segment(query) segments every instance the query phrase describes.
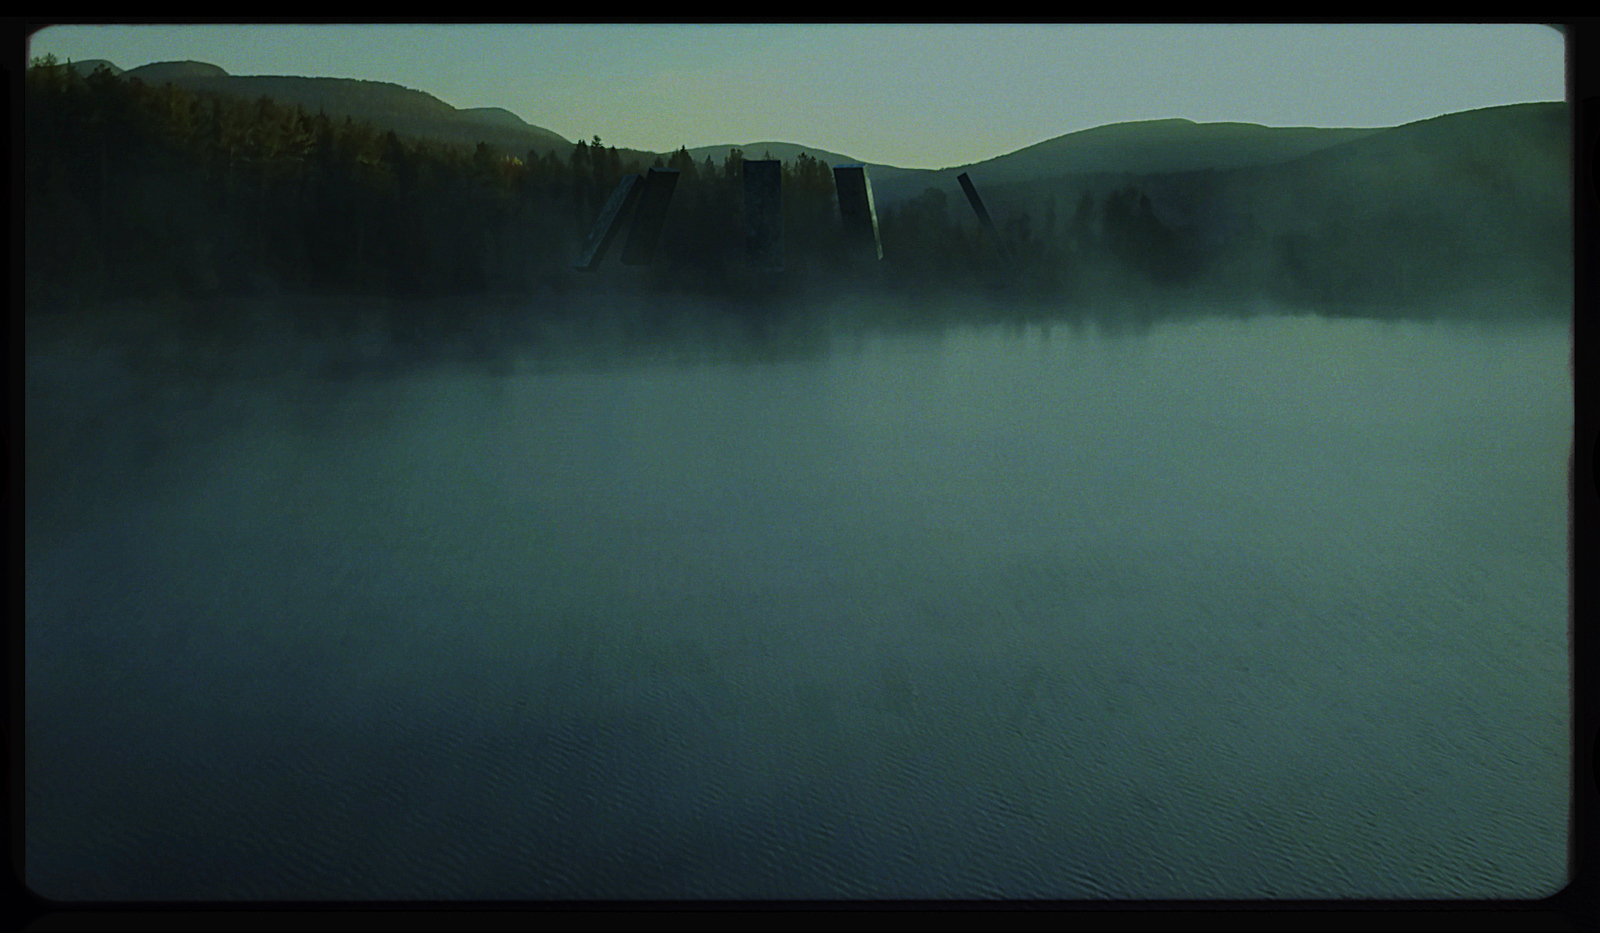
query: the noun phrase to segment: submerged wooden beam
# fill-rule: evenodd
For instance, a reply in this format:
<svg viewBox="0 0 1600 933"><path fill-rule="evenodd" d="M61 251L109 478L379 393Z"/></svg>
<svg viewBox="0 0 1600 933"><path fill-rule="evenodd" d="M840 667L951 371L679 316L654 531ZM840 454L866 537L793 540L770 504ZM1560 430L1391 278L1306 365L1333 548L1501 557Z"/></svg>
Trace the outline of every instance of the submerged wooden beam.
<svg viewBox="0 0 1600 933"><path fill-rule="evenodd" d="M781 270L784 262L781 190L782 184L781 162L777 160L744 160L742 164L744 192L744 219L747 261L753 267Z"/></svg>
<svg viewBox="0 0 1600 933"><path fill-rule="evenodd" d="M651 168L644 180L629 237L622 256L622 262L627 265L646 265L653 259L667 211L679 174L678 170Z"/></svg>
<svg viewBox="0 0 1600 933"><path fill-rule="evenodd" d="M595 271L601 263L612 241L620 230L628 211L638 196L641 177L631 173L622 177L601 211L584 244L575 268L584 271Z"/></svg>
<svg viewBox="0 0 1600 933"><path fill-rule="evenodd" d="M958 176L958 180L982 226L988 231L1003 262L1009 266L1011 261L1009 254L992 220L967 173L963 172Z"/></svg>
<svg viewBox="0 0 1600 933"><path fill-rule="evenodd" d="M833 172L842 226L852 254L882 260L882 250L870 181L864 164L834 166Z"/></svg>

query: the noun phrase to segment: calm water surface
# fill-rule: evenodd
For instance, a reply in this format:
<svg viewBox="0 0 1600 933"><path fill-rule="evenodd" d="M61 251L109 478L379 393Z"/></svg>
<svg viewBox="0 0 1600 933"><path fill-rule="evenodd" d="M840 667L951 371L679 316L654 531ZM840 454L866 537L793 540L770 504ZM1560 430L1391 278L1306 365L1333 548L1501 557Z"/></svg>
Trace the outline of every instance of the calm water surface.
<svg viewBox="0 0 1600 933"><path fill-rule="evenodd" d="M842 337L793 360L639 359L592 365L525 361L498 375L439 369L340 383L299 375L242 377L184 401L149 375L103 377L165 413L132 433L115 413L30 408L29 522L26 546L26 879L41 895L71 899L1521 898L1565 885L1569 750L1566 476L1572 429L1569 335L1564 324L1500 328L1267 317L1166 324L1124 336L1066 327ZM84 406L94 354L30 353L30 406Z"/></svg>

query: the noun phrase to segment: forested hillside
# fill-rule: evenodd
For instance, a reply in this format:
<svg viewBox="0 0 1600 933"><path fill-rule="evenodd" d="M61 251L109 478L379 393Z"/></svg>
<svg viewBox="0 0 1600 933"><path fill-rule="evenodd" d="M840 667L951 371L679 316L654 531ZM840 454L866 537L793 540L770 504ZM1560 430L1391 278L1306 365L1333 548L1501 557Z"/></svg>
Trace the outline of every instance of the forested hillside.
<svg viewBox="0 0 1600 933"><path fill-rule="evenodd" d="M267 292L305 292L399 297L523 293L560 287L574 275L570 266L601 205L622 174L649 168L596 139L578 143L567 158L534 149L514 158L482 142L470 147L411 141L372 125L278 104L266 96L251 103L120 78L103 68L85 77L65 66L39 62L27 72L26 184L27 295L30 306L80 304L107 298L168 298ZM740 256L738 153L697 165L682 152L670 161L681 173L660 265L662 281L702 282ZM789 167L786 187L792 243L825 243L818 229L833 198L831 175L807 158Z"/></svg>
<svg viewBox="0 0 1600 933"><path fill-rule="evenodd" d="M1324 303L1418 302L1464 292L1517 290L1558 302L1570 293L1573 260L1568 111L1564 103L1515 105L1453 114L1377 132L1285 162L1246 168L1149 174L1077 174L993 187L991 199L1024 247L1052 254L1051 266L1075 266L1086 273L1078 285L1112 285L1131 270L1153 280L1218 294L1258 293L1278 300Z"/></svg>
<svg viewBox="0 0 1600 933"><path fill-rule="evenodd" d="M98 67L89 73L46 59L29 66L25 94L25 280L28 308L96 307L110 300L202 301L238 295L357 295L390 298L552 294L597 279L623 290L667 290L735 300L786 289L869 288L912 295L982 291L1088 306L1114 296L1260 298L1303 303L1427 302L1465 291L1517 288L1559 303L1571 283L1567 105L1527 105L1470 112L1355 137L1282 162L1197 171L1054 173L1075 163L1042 161L1039 177L992 184L979 165L972 173L1002 233L1003 251L979 228L958 186L938 184L898 204L879 204L884 261L864 264L843 254L829 165L805 153L784 153L785 274L757 277L743 265L741 151L651 157L619 150L594 137L563 154L555 147L511 153L485 140L434 141L264 95L248 100ZM584 238L621 175L646 171L653 162L680 172L656 261L646 269L607 265L588 278L571 268ZM486 107L477 118L513 131L520 118Z"/></svg>
<svg viewBox="0 0 1600 933"><path fill-rule="evenodd" d="M283 106L304 108L309 113L323 112L338 121L346 117L424 141L474 145L481 140L515 155L532 148L568 155L573 144L550 130L535 126L500 108L455 108L430 94L388 82L325 77L231 75L218 66L200 62L163 62L141 66L121 73L122 78L137 78L149 85L170 84L201 95L254 100L267 96ZM85 76L94 70L75 66Z"/></svg>

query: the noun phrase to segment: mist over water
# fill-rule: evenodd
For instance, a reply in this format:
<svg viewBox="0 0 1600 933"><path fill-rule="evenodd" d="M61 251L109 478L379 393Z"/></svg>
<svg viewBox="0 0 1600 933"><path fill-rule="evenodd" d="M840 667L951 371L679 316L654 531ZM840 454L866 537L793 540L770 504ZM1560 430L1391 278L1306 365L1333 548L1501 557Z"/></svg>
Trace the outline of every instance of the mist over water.
<svg viewBox="0 0 1600 933"><path fill-rule="evenodd" d="M811 330L763 344L734 327L625 350L590 336L483 364L367 365L382 353L274 363L216 356L206 376L162 363L173 356L31 335L27 362L26 875L36 892L62 899L1522 898L1548 895L1566 883L1569 751L1567 480L1572 400L1567 323L1476 325L1264 315L1160 322L1126 334L1070 325Z"/></svg>

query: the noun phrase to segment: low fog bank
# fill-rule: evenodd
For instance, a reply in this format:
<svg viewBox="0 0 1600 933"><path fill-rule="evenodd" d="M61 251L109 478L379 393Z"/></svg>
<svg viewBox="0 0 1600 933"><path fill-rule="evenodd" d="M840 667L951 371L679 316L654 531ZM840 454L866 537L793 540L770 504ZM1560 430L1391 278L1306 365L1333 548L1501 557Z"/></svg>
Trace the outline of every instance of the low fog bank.
<svg viewBox="0 0 1600 933"><path fill-rule="evenodd" d="M741 301L710 301L672 294L643 297L600 280L577 292L524 299L398 301L343 296L241 299L203 303L127 303L74 312L31 312L26 317L26 475L30 533L60 514L96 508L88 489L127 493L135 473L151 481L185 482L193 466L184 458L218 433L269 422L295 432L348 429L338 414L340 398L371 397L370 386L442 371L494 380L523 370L611 367L646 363L753 362L815 358L866 334L941 334L968 328L1040 328L1069 334L1138 335L1166 321L1306 313L1391 320L1472 322L1506 325L1521 321L1555 321L1570 316L1570 306L1512 289L1486 290L1431 307L1415 303L1297 306L1262 301L1126 296L1090 304L1035 300L1006 288L967 298L889 296L864 287L797 290L780 286Z"/></svg>
<svg viewBox="0 0 1600 933"><path fill-rule="evenodd" d="M789 288L785 283L739 300L714 300L674 294L644 295L600 281L580 291L527 298L466 298L404 301L352 296L284 296L192 302L107 304L90 310L31 310L24 316L29 433L49 428L51 406L96 410L103 421L129 401L168 403L232 386L321 385L330 389L356 380L386 380L439 371L502 377L522 369L601 367L651 361L764 361L814 357L829 352L838 342L866 334L937 334L973 328L1037 327L1112 336L1142 334L1166 322L1290 315L1503 326L1569 321L1571 297L1531 293L1515 286L1489 287L1432 302L1294 303L1188 294L1109 295L1092 302L1047 300L1004 286L970 296L888 294L857 281L838 287Z"/></svg>
<svg viewBox="0 0 1600 933"><path fill-rule="evenodd" d="M75 343L119 347L136 369L224 372L235 378L293 371L334 378L443 365L493 369L530 356L550 360L646 352L665 345L715 352L782 353L835 333L869 330L919 331L1013 323L1061 323L1112 333L1141 330L1164 320L1287 314L1416 321L1545 322L1571 317L1571 290L1497 279L1428 299L1300 300L1226 291L1104 288L1066 299L1031 291L1024 280L998 278L971 292L905 291L867 272L848 276L754 275L724 297L642 290L626 277L582 280L573 288L547 290L535 296L461 296L410 300L358 295L273 294L200 300L105 302L89 307L30 306L25 318L29 354Z"/></svg>

